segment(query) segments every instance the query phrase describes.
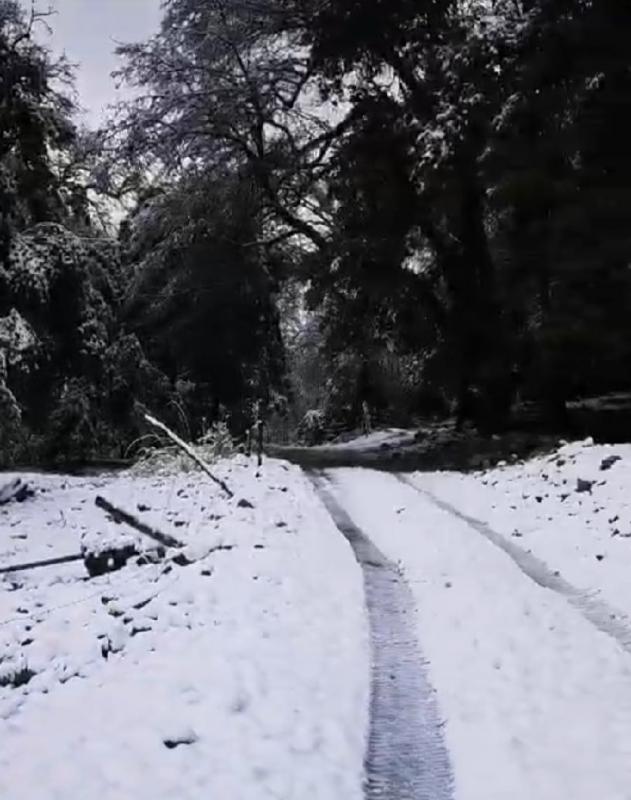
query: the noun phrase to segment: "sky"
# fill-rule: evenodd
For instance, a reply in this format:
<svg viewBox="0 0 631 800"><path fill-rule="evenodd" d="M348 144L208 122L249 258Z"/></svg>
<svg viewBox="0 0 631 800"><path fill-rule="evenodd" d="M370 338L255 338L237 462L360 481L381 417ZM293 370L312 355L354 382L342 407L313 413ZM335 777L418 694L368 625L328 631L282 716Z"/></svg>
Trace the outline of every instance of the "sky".
<svg viewBox="0 0 631 800"><path fill-rule="evenodd" d="M97 125L102 119L107 105L117 100L117 94L111 72L119 66L119 61L113 52L118 43L144 40L157 30L161 17L160 0L35 0L37 9L45 12L49 8L56 13L47 20L53 32L50 36L40 29L40 36L58 53L65 52L70 61L77 65L76 82L80 104L86 111L85 120L88 124ZM20 0L22 5L30 10L32 0Z"/></svg>

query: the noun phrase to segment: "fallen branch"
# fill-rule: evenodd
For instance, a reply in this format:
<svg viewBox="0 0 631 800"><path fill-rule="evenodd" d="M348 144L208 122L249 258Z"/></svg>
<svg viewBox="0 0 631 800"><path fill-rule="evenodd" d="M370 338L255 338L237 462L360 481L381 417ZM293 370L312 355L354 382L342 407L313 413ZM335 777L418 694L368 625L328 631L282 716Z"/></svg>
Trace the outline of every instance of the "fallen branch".
<svg viewBox="0 0 631 800"><path fill-rule="evenodd" d="M31 569L56 565L83 560L85 556L81 553L78 553L45 560L36 561L22 564L16 564L0 568L0 574L6 574Z"/></svg>
<svg viewBox="0 0 631 800"><path fill-rule="evenodd" d="M146 421L163 432L179 447L218 485L219 485L229 498L234 497L234 493L230 489L224 481L216 477L202 458L195 452L193 448L181 439L164 424L150 415L144 414Z"/></svg>
<svg viewBox="0 0 631 800"><path fill-rule="evenodd" d="M135 517L131 514L115 506L101 496L97 496L95 500L96 506L107 512L115 522L122 523L126 523L141 533L153 539L163 546L169 548L183 548L185 544L169 534L165 534L152 528Z"/></svg>
<svg viewBox="0 0 631 800"><path fill-rule="evenodd" d="M196 562L198 559L189 557L184 551L175 555L173 561L179 566L187 566ZM203 558L207 557L213 553L220 551L229 551L235 548L235 545L219 544L204 553Z"/></svg>

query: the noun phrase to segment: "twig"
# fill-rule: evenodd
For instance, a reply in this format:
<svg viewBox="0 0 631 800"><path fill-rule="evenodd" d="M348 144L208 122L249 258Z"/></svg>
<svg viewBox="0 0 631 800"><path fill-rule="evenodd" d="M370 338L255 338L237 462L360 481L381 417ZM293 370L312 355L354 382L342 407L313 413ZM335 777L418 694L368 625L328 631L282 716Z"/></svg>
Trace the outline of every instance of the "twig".
<svg viewBox="0 0 631 800"><path fill-rule="evenodd" d="M200 456L195 452L193 448L181 439L164 424L147 413L143 416L150 424L162 431L179 447L217 484L221 487L228 497L233 498L234 494L223 480L216 477L210 470L208 466Z"/></svg>
<svg viewBox="0 0 631 800"><path fill-rule="evenodd" d="M190 558L185 552L179 552L173 560L178 566L187 566L195 562L198 559ZM205 558L213 553L220 551L229 551L235 548L235 545L219 544L205 553L203 557Z"/></svg>
<svg viewBox="0 0 631 800"><path fill-rule="evenodd" d="M182 548L185 544L170 535L162 533L150 527L129 513L112 505L111 503L98 495L95 500L96 506L104 510L111 515L114 521L126 523L145 535L153 539L165 547L170 548Z"/></svg>

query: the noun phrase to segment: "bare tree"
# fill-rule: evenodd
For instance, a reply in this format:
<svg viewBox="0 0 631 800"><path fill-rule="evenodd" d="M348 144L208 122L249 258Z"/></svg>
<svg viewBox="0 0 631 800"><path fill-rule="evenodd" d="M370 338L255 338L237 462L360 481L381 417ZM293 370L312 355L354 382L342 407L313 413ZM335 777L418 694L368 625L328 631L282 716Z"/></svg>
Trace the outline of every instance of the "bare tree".
<svg viewBox="0 0 631 800"><path fill-rule="evenodd" d="M167 0L160 32L147 42L119 47L127 63L117 76L136 91L136 99L120 107L111 143L138 172L168 178L199 172L208 175L210 171L230 169L250 181L274 234L298 235L319 249L325 248L330 217L322 185L333 143L350 121L346 116L333 120L333 109L321 100L308 49L302 44L298 27L281 15L274 0Z"/></svg>

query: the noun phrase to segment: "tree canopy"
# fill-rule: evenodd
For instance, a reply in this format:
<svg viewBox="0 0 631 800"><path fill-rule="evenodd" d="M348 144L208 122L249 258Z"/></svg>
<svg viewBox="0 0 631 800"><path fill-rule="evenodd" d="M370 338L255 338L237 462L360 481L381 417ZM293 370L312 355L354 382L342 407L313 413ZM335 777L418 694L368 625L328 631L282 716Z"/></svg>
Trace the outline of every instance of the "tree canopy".
<svg viewBox="0 0 631 800"><path fill-rule="evenodd" d="M12 0L0 4L0 336L0 395L4 429L46 439L43 420L56 419L58 444L73 430L98 450L128 443L139 431L139 403L179 419L184 411L194 432L227 415L235 432L249 425L253 403L277 407L281 398L303 413L313 407L340 424L355 425L367 401L379 419L404 424L420 414L452 413L490 433L510 424L517 399L536 402L550 426L563 427L568 400L627 388L631 378L629 197L630 65L626 47L631 11L618 2L550 0L432 0L165 0L161 28L150 40L119 47L124 62L118 77L135 91L102 132L78 131L70 102L59 87L73 79L67 67L34 40L32 19ZM100 194L127 201L119 233L106 233L95 217L93 201Z"/></svg>

